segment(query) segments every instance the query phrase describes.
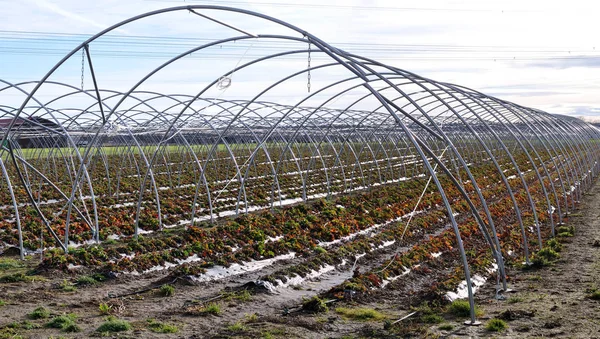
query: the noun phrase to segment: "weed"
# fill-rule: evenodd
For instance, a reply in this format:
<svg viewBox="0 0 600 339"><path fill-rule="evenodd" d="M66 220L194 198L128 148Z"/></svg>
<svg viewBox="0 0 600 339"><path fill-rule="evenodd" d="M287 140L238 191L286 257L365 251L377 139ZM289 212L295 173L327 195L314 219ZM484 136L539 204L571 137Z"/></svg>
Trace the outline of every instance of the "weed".
<svg viewBox="0 0 600 339"><path fill-rule="evenodd" d="M37 276L33 276L25 275L27 274L20 272L22 273L17 273L6 275L0 277L0 283L7 283L24 282L45 281L46 279L42 277Z"/></svg>
<svg viewBox="0 0 600 339"><path fill-rule="evenodd" d="M44 319L49 317L51 315L50 314L49 310L42 306L40 306L32 311L32 312L28 314L28 317L31 319Z"/></svg>
<svg viewBox="0 0 600 339"><path fill-rule="evenodd" d="M165 297L169 297L174 295L175 289L172 285L167 284L160 286L160 294Z"/></svg>
<svg viewBox="0 0 600 339"><path fill-rule="evenodd" d="M507 299L507 303L511 304L518 303L524 301L524 298L522 297L516 296L512 296Z"/></svg>
<svg viewBox="0 0 600 339"><path fill-rule="evenodd" d="M175 325L158 322L152 319L147 320L149 324L148 326L151 331L157 333L177 333L180 329Z"/></svg>
<svg viewBox="0 0 600 339"><path fill-rule="evenodd" d="M108 315L110 312L112 308L112 306L105 303L100 303L98 309L99 307L99 310L100 314L104 315Z"/></svg>
<svg viewBox="0 0 600 339"><path fill-rule="evenodd" d="M77 285L85 286L89 286L97 284L98 282L94 277L85 275L80 277L76 280Z"/></svg>
<svg viewBox="0 0 600 339"><path fill-rule="evenodd" d="M57 328L62 330L62 331L71 333L74 332L80 332L81 328L75 323L76 315L72 314L66 314L68 315L63 315L52 318L44 327Z"/></svg>
<svg viewBox="0 0 600 339"><path fill-rule="evenodd" d="M224 294L224 298L226 301L237 300L244 302L250 301L252 297L252 294L247 290L242 290L242 291L227 293Z"/></svg>
<svg viewBox="0 0 600 339"><path fill-rule="evenodd" d="M21 261L16 260L11 258L4 258L0 259L0 270L4 270L20 268L24 267L24 263Z"/></svg>
<svg viewBox="0 0 600 339"><path fill-rule="evenodd" d="M228 326L227 325L227 330L231 331L232 332L243 332L247 330L247 327L240 322L239 321L235 323Z"/></svg>
<svg viewBox="0 0 600 339"><path fill-rule="evenodd" d="M13 328L10 328L6 327L0 329L0 338L5 339L3 338L10 339L23 339L23 336L19 335L17 331Z"/></svg>
<svg viewBox="0 0 600 339"><path fill-rule="evenodd" d="M200 315L217 315L221 313L221 309L218 303L210 303L208 304L203 306L193 312L194 313Z"/></svg>
<svg viewBox="0 0 600 339"><path fill-rule="evenodd" d="M453 329L455 327L451 324L444 324L439 326L439 329L445 331L449 331Z"/></svg>
<svg viewBox="0 0 600 339"><path fill-rule="evenodd" d="M245 317L245 322L250 323L256 322L258 321L258 317L257 313L253 313L251 314L246 314Z"/></svg>
<svg viewBox="0 0 600 339"><path fill-rule="evenodd" d="M424 315L421 317L421 321L425 323L432 324L442 323L445 320L441 316L433 314L427 314L429 315Z"/></svg>
<svg viewBox="0 0 600 339"><path fill-rule="evenodd" d="M547 245L547 247L557 252L561 252L562 248L562 244L556 239L554 238L549 240L548 241L546 245Z"/></svg>
<svg viewBox="0 0 600 339"><path fill-rule="evenodd" d="M316 313L327 312L328 308L324 300L320 298L317 296L313 296L312 298L304 300L302 305L302 309L305 311Z"/></svg>
<svg viewBox="0 0 600 339"><path fill-rule="evenodd" d="M104 323L100 325L97 329L97 332L102 332L100 333L109 332L118 332L127 331L131 329L132 327L130 323L124 320L114 318L109 316Z"/></svg>
<svg viewBox="0 0 600 339"><path fill-rule="evenodd" d="M314 251L319 254L322 254L327 253L327 250L320 246L316 246L315 248L314 246Z"/></svg>
<svg viewBox="0 0 600 339"><path fill-rule="evenodd" d="M427 302L423 302L417 307L411 307L412 310L421 314L422 315L430 315L435 313L428 303Z"/></svg>
<svg viewBox="0 0 600 339"><path fill-rule="evenodd" d="M600 300L600 290L599 290L595 288L589 290L589 294L586 297L593 300Z"/></svg>
<svg viewBox="0 0 600 339"><path fill-rule="evenodd" d="M556 233L557 231L559 237L570 237L574 236L575 230L574 226L560 226L556 229Z"/></svg>
<svg viewBox="0 0 600 339"><path fill-rule="evenodd" d="M545 247L539 251L535 254L534 255L532 261L534 267L540 267L549 265L554 261L560 257L558 253L554 250L548 247Z"/></svg>
<svg viewBox="0 0 600 339"><path fill-rule="evenodd" d="M509 327L508 326L504 320L498 319L494 318L494 319L489 320L487 324L486 325L486 330L494 332L501 332L507 329Z"/></svg>
<svg viewBox="0 0 600 339"><path fill-rule="evenodd" d="M61 289L66 292L73 292L77 290L75 286L70 282L66 279L64 279L59 286L60 288Z"/></svg>
<svg viewBox="0 0 600 339"><path fill-rule="evenodd" d="M370 308L351 308L339 307L335 309L336 313L340 314L345 318L362 321L381 320L385 318L385 315L380 312Z"/></svg>
<svg viewBox="0 0 600 339"><path fill-rule="evenodd" d="M38 324L32 323L28 321L24 321L20 323L14 322L10 323L5 327L16 329L22 329L27 330L36 329L40 327ZM0 337L1 339L1 335Z"/></svg>
<svg viewBox="0 0 600 339"><path fill-rule="evenodd" d="M449 306L449 312L454 315L458 317L469 317L470 315L470 306L469 301L463 300L454 300ZM475 316L479 316L483 315L483 313L476 305L475 307Z"/></svg>
<svg viewBox="0 0 600 339"><path fill-rule="evenodd" d="M5 301L0 299L0 307L7 305L6 304L6 302Z"/></svg>

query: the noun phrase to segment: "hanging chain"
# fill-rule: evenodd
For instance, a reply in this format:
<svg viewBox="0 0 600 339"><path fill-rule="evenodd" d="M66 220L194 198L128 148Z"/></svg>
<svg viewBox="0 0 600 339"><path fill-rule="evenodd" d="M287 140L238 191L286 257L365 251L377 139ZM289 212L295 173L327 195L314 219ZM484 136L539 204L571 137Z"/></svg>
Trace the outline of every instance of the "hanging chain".
<svg viewBox="0 0 600 339"><path fill-rule="evenodd" d="M308 93L310 93L311 87L311 70L310 72L311 64L311 43L309 39L308 54L308 64L307 81L307 85Z"/></svg>
<svg viewBox="0 0 600 339"><path fill-rule="evenodd" d="M84 49L82 49L81 64L81 89L83 92L84 88L84 65L85 53Z"/></svg>

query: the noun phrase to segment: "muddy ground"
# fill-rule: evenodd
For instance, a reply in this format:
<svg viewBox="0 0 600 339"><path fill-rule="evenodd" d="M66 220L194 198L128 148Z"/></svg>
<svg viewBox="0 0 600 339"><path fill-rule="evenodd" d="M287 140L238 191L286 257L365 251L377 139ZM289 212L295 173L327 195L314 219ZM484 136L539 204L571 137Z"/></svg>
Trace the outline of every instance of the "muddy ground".
<svg viewBox="0 0 600 339"><path fill-rule="evenodd" d="M487 337L548 337L593 338L600 337L600 301L589 298L593 290L600 287L600 249L594 241L600 238L600 185L596 185L585 197L578 211L569 218L569 225L575 226L575 236L560 238L563 245L559 260L549 266L533 269L511 268L509 285L515 292L505 294L506 300L495 300L495 285L488 282L477 294L477 303L483 313L479 318L481 326L464 326L464 319L448 311L448 306L432 303L427 307L423 306L420 292L424 278L414 277L400 288L382 289L358 300L326 303L327 312L310 313L299 310L304 298L309 298L351 276L349 268L340 268L300 287L279 289L278 294L263 293L260 289L242 293L234 289L291 263L284 261L262 270L208 283L192 284L188 281L173 281L174 293L169 297L155 287L165 283L166 272L156 272L140 276L122 276L89 286L77 284L78 275L58 272L43 273L39 276L28 276L26 281L0 283L0 338L82 338L95 337L146 338L365 338L426 337L434 338ZM0 276L31 270L37 264L37 258L29 258L25 266L5 256L0 261ZM127 321L132 328L119 332L103 332L97 330L109 317ZM51 320L62 315L71 315L76 326L63 329L46 327ZM504 318L507 328L500 332L492 332L485 328L491 318ZM50 312L38 319L32 319L32 312L41 305ZM411 314L408 318L391 325L394 321ZM384 253L377 261L389 257L390 253ZM175 333L158 333L154 331L171 331ZM106 304L106 309L100 310L100 304Z"/></svg>

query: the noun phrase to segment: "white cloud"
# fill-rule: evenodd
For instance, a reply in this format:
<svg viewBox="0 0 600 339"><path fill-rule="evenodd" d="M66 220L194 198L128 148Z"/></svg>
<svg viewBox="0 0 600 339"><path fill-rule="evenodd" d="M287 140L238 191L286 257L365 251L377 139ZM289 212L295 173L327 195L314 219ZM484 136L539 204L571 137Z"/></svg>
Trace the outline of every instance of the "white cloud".
<svg viewBox="0 0 600 339"><path fill-rule="evenodd" d="M464 1L374 1L358 0L329 2L300 0L284 5L273 5L281 0L261 0L244 2L237 0L233 5L263 13L291 23L340 48L441 81L453 82L486 92L500 93L503 98L525 105L560 113L581 114L581 107L598 107L597 89L600 84L600 67L596 67L598 59L578 59L574 62L563 59L575 56L600 58L600 36L596 34L596 18L600 5L591 1L569 1L568 6L558 1L522 1L512 0L500 2ZM117 38L99 40L91 46L100 86L127 90L142 76L172 56L211 39L233 36L239 33L182 11L144 19L121 28L118 34L170 37L175 39L152 42ZM93 34L110 25L138 14L163 7L203 3L199 2L120 0L87 1L65 0L31 0L38 6L34 8L21 2L0 2L0 12L13 13L0 23L0 30L7 30ZM195 94L199 87L236 65L243 56L244 61L268 51L285 50L284 46L258 42L248 49L249 43L237 42L199 53L173 65L155 77L145 87L162 92ZM71 37L68 43L56 37L53 41L21 41L8 53L3 53L0 69L0 77L12 81L38 79L63 55L76 45L77 38ZM234 77L233 94L238 86L252 96L292 70L303 69L307 61L303 56L257 66L246 77ZM283 34L301 37L298 33L260 19L219 11L202 10L201 12L257 34ZM79 86L80 61L74 57L52 78ZM340 79L342 73L314 72L312 81L317 85ZM305 91L296 90L280 95L278 99L293 102L305 95ZM325 60L314 54L313 65ZM227 1L208 2L214 4L226 5ZM120 53L123 57L113 58L108 56ZM195 41L176 39L183 38L199 38ZM286 45L290 48L305 48L301 46ZM26 52L33 47L37 53ZM88 73L85 82L90 85Z"/></svg>

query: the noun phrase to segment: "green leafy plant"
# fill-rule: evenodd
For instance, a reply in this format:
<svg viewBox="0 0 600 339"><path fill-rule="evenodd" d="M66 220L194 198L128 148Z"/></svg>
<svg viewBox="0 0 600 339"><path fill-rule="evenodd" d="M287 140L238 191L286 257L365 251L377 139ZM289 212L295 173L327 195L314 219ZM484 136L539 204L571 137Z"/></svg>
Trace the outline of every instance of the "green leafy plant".
<svg viewBox="0 0 600 339"><path fill-rule="evenodd" d="M89 286L97 284L98 282L94 277L86 275L79 277L76 282L77 285L84 286Z"/></svg>
<svg viewBox="0 0 600 339"><path fill-rule="evenodd" d="M244 318L245 322L250 323L257 322L259 318L257 313L254 313L250 314L246 314Z"/></svg>
<svg viewBox="0 0 600 339"><path fill-rule="evenodd" d="M21 261L16 260L11 258L1 258L0 261L0 270L4 270L20 268L24 267L24 263Z"/></svg>
<svg viewBox="0 0 600 339"><path fill-rule="evenodd" d="M471 308L470 307L469 301L465 300L455 300L449 305L448 309L450 313L458 317L469 317ZM475 304L475 315L480 317L483 313Z"/></svg>
<svg viewBox="0 0 600 339"><path fill-rule="evenodd" d="M51 319L45 326L47 327L60 329L64 332L80 332L81 328L75 323L76 315L72 314L67 314L58 316Z"/></svg>
<svg viewBox="0 0 600 339"><path fill-rule="evenodd" d="M149 324L148 326L151 331L157 333L177 333L180 329L175 325L164 323L158 322L152 319L147 320Z"/></svg>
<svg viewBox="0 0 600 339"><path fill-rule="evenodd" d="M345 318L357 320L362 321L381 320L386 318L385 315L380 312L370 308L353 308L339 307L335 309L336 313L340 314Z"/></svg>
<svg viewBox="0 0 600 339"><path fill-rule="evenodd" d="M594 300L600 300L600 290L596 288L593 288L588 290L588 295L587 293L586 298Z"/></svg>
<svg viewBox="0 0 600 339"><path fill-rule="evenodd" d="M118 319L114 317L109 316L104 323L100 325L97 329L97 332L102 332L100 333L109 332L118 332L127 331L131 329L132 327L130 323L124 320Z"/></svg>
<svg viewBox="0 0 600 339"><path fill-rule="evenodd" d="M518 303L524 301L524 298L519 296L512 296L507 299L507 303L511 304Z"/></svg>
<svg viewBox="0 0 600 339"><path fill-rule="evenodd" d="M532 261L533 265L537 267L540 267L549 265L554 261L560 257L558 253L554 250L548 247L546 247L534 254Z"/></svg>
<svg viewBox="0 0 600 339"><path fill-rule="evenodd" d="M444 320L445 319L440 316L435 314L427 314L429 315L424 315L421 317L421 321L425 323L433 324L442 323Z"/></svg>
<svg viewBox="0 0 600 339"><path fill-rule="evenodd" d="M507 329L509 327L508 326L504 320L498 319L494 318L494 319L489 320L487 324L486 325L486 330L494 332L501 332Z"/></svg>
<svg viewBox="0 0 600 339"><path fill-rule="evenodd" d="M455 327L451 324L443 324L439 326L439 329L445 331L449 331L453 329Z"/></svg>
<svg viewBox="0 0 600 339"><path fill-rule="evenodd" d="M553 239L548 240L546 244L548 248L549 248L557 252L560 252L562 249L562 245L557 239L553 238Z"/></svg>
<svg viewBox="0 0 600 339"><path fill-rule="evenodd" d="M558 233L558 237L570 237L574 236L575 230L574 226L559 226L556 230L557 235Z"/></svg>
<svg viewBox="0 0 600 339"><path fill-rule="evenodd" d="M40 306L32 311L32 312L28 314L28 317L31 319L44 319L49 317L51 315L50 314L49 310L42 306Z"/></svg>
<svg viewBox="0 0 600 339"><path fill-rule="evenodd" d="M72 292L77 290L75 286L70 282L66 279L64 279L59 286L61 290L65 291L66 292Z"/></svg>
<svg viewBox="0 0 600 339"><path fill-rule="evenodd" d="M240 322L239 321L227 326L227 331L228 330L232 332L243 332L247 330L247 327Z"/></svg>
<svg viewBox="0 0 600 339"><path fill-rule="evenodd" d="M100 314L104 315L108 315L112 309L112 306L105 303L100 303L98 309L99 307L99 310Z"/></svg>
<svg viewBox="0 0 600 339"><path fill-rule="evenodd" d="M233 300L238 300L244 302L250 301L252 297L252 294L247 290L246 289L239 291L235 292L227 293L224 294L224 299L228 301Z"/></svg>
<svg viewBox="0 0 600 339"><path fill-rule="evenodd" d="M174 295L175 291L175 290L174 286L167 284L160 286L160 294L165 297L169 297Z"/></svg>
<svg viewBox="0 0 600 339"><path fill-rule="evenodd" d="M192 313L200 315L217 315L221 313L221 309L219 304L215 303L210 303L195 309Z"/></svg>
<svg viewBox="0 0 600 339"><path fill-rule="evenodd" d="M325 300L322 299L317 296L313 296L312 298L304 300L302 304L302 309L305 311L316 313L327 312L328 310L327 303L326 305Z"/></svg>

